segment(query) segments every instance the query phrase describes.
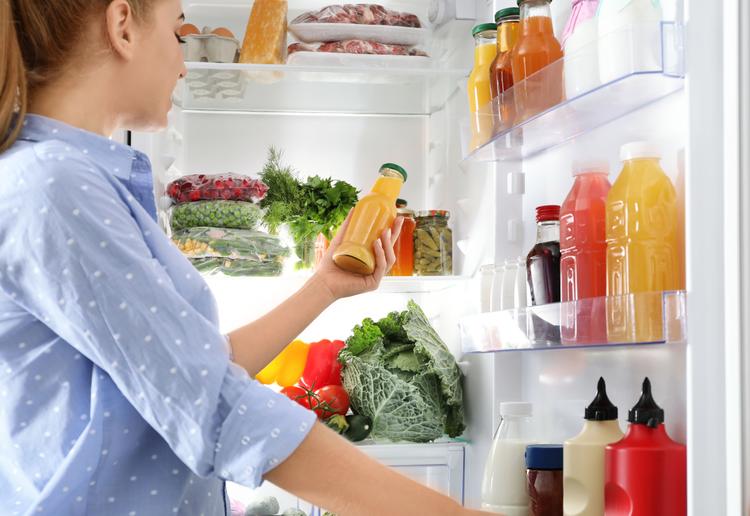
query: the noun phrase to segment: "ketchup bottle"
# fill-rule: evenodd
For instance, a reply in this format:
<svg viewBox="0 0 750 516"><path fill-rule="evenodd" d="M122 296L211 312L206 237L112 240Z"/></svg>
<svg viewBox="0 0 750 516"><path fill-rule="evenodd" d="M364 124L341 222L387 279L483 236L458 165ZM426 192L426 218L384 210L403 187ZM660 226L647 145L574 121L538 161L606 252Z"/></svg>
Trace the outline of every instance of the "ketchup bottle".
<svg viewBox="0 0 750 516"><path fill-rule="evenodd" d="M652 397L650 380L646 378L643 383L642 394L637 404L629 411L628 418L630 425L624 438L618 442L607 446L605 453L605 516L685 516L687 512L687 472L686 447L670 439L664 427L664 410L657 405Z"/></svg>

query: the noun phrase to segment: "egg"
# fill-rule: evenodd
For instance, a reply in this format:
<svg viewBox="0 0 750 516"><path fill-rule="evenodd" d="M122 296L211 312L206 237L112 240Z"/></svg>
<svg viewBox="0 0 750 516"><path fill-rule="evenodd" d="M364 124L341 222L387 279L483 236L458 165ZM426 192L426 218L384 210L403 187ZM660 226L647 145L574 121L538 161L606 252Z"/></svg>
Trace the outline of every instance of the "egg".
<svg viewBox="0 0 750 516"><path fill-rule="evenodd" d="M218 36L230 38L234 38L234 34L229 30L228 29L223 27L220 27L213 30L212 33L213 34Z"/></svg>
<svg viewBox="0 0 750 516"><path fill-rule="evenodd" d="M185 23L180 27L179 32L180 36L186 36L200 34L199 29L194 25L190 23Z"/></svg>

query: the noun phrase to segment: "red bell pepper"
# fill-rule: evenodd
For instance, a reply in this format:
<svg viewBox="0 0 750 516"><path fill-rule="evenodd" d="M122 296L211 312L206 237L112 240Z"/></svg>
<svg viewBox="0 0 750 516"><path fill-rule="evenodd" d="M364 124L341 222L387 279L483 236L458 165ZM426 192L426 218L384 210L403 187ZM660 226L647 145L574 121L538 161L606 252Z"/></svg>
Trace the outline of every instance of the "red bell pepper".
<svg viewBox="0 0 750 516"><path fill-rule="evenodd" d="M338 340L333 341L325 340L319 342L310 344L307 360L300 384L312 390L316 390L329 385L341 385L341 365L338 361L338 353L346 344L342 341Z"/></svg>

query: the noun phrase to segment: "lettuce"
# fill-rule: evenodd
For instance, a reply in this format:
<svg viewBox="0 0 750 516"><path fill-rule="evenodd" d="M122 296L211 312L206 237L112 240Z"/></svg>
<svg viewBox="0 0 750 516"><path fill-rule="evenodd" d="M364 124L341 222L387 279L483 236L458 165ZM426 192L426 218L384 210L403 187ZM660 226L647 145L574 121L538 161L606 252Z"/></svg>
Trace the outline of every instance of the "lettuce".
<svg viewBox="0 0 750 516"><path fill-rule="evenodd" d="M446 434L452 437L460 436L464 430L462 375L453 356L430 324L421 308L411 300L406 311L392 313L376 323L369 319L355 327L346 347L339 353L339 359L343 365L342 372L343 385L349 394L352 407L357 412L373 420L372 437L395 441L429 442Z"/></svg>

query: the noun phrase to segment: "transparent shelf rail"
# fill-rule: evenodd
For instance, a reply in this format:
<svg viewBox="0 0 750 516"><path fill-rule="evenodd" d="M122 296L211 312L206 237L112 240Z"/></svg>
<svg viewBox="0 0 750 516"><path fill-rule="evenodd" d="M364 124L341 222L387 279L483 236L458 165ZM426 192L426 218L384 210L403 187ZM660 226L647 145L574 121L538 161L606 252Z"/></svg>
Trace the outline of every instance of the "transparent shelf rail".
<svg viewBox="0 0 750 516"><path fill-rule="evenodd" d="M684 66L681 24L663 22L631 27L602 36L516 84L477 112L464 119L461 128L464 162L510 161L530 158L644 107L684 88ZM614 55L612 64L599 55L606 51Z"/></svg>
<svg viewBox="0 0 750 516"><path fill-rule="evenodd" d="M463 318L460 322L460 336L463 351L468 353L550 349L560 349L632 345L661 344L683 341L686 334L686 295L684 291L652 292L628 295L585 299L572 302L558 303L486 313Z"/></svg>
<svg viewBox="0 0 750 516"><path fill-rule="evenodd" d="M315 66L226 64L193 62L187 63L188 73L185 79L179 81L173 95L173 103L185 110L241 112L335 113L352 114L427 115L440 109L468 74L466 70L438 69L428 60L429 65L412 67L396 66Z"/></svg>

